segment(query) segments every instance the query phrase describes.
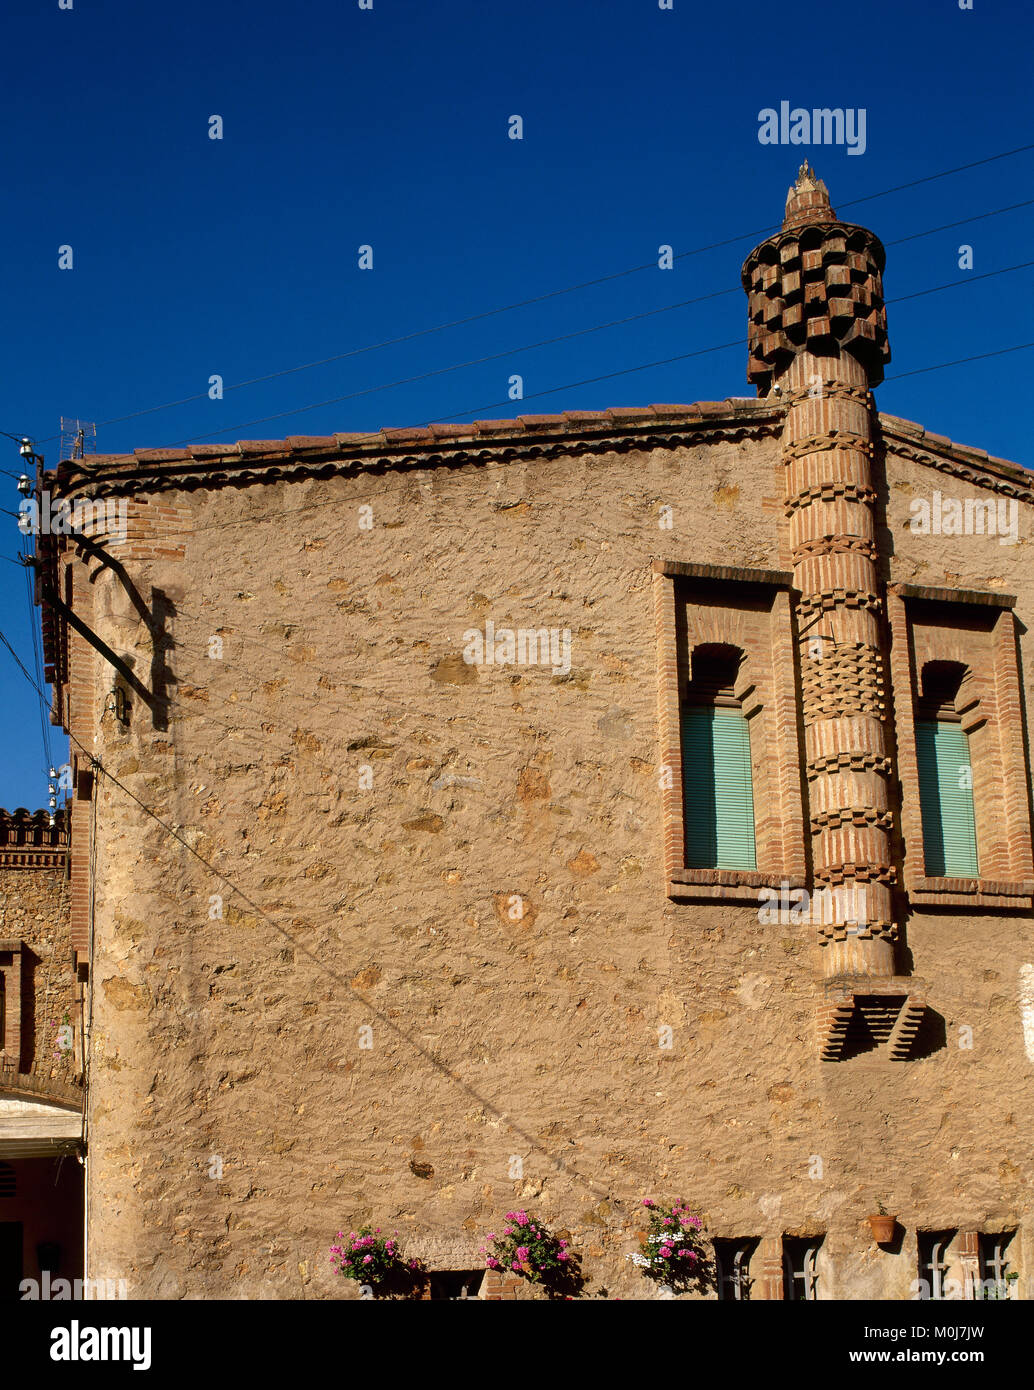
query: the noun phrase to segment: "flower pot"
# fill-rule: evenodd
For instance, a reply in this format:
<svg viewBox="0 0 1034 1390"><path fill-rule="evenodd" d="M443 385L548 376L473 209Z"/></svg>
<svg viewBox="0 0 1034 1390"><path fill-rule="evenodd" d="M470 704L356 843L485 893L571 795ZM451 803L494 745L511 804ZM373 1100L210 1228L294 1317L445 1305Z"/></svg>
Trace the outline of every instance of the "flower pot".
<svg viewBox="0 0 1034 1390"><path fill-rule="evenodd" d="M868 1217L875 1243L881 1245L889 1243L893 1238L897 1222L896 1216L883 1214L876 1214Z"/></svg>

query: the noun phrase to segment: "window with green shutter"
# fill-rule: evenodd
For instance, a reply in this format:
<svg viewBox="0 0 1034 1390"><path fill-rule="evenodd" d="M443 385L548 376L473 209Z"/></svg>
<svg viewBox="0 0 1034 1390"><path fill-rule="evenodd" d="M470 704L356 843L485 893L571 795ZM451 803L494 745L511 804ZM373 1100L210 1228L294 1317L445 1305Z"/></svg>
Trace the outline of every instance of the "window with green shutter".
<svg viewBox="0 0 1034 1390"><path fill-rule="evenodd" d="M747 721L738 708L685 704L682 711L682 757L685 823L685 867L756 869L755 832L749 731Z"/></svg>
<svg viewBox="0 0 1034 1390"><path fill-rule="evenodd" d="M979 876L969 742L960 722L942 719L921 719L915 724L926 875L936 877L975 878Z"/></svg>

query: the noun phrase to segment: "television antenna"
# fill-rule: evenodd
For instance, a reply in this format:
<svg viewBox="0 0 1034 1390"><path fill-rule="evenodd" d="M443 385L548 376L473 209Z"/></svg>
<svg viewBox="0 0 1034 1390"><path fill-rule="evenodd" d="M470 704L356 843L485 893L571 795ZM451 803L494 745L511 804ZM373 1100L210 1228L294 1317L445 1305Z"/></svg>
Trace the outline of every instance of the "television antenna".
<svg viewBox="0 0 1034 1390"><path fill-rule="evenodd" d="M96 424L71 417L61 417L60 442L60 461L80 459L86 454L96 453Z"/></svg>

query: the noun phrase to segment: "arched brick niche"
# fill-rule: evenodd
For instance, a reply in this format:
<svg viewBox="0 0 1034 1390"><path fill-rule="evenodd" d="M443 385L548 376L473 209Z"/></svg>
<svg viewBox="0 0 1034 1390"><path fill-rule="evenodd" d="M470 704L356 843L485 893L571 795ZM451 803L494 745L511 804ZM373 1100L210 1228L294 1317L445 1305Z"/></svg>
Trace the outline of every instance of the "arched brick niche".
<svg viewBox="0 0 1034 1390"><path fill-rule="evenodd" d="M1034 908L1034 859L1032 855L1030 783L1026 752L1025 718L1019 669L1016 624L1010 595L898 585L887 593L892 637L891 659L902 805L901 821L905 849L904 880L913 907L954 905L978 908ZM973 878L938 877L928 873L924 846L915 722L923 719L957 719L969 740L979 873Z"/></svg>
<svg viewBox="0 0 1034 1390"><path fill-rule="evenodd" d="M795 689L793 633L789 599L789 573L656 561L654 567L659 678L660 791L664 821L667 890L670 898L756 901L761 887L804 886L806 869L805 831ZM756 869L702 868L685 864L686 829L682 772L681 712L684 702L696 700L736 707L748 721L755 824Z"/></svg>

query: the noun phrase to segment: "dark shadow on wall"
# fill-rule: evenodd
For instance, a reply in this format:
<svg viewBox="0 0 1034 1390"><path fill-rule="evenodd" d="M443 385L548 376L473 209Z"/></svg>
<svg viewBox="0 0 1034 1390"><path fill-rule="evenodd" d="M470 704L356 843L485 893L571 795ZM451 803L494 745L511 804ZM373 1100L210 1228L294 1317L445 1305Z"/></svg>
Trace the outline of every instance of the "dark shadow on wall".
<svg viewBox="0 0 1034 1390"><path fill-rule="evenodd" d="M924 1011L921 1022L908 1054L907 1060L916 1060L927 1057L947 1047L946 1021L944 1016L928 1006Z"/></svg>
<svg viewBox="0 0 1034 1390"><path fill-rule="evenodd" d="M20 1070L27 1072L32 1070L35 1061L36 1047L36 1009L35 978L40 959L29 947L23 945L21 953L20 991L21 1000Z"/></svg>
<svg viewBox="0 0 1034 1390"><path fill-rule="evenodd" d="M151 605L147 604L120 561L98 546L80 537L76 538L91 560L98 561L98 568L89 575L92 584L98 576L102 567L110 570L118 580L150 636L152 651L148 683L137 676L134 669L136 662L132 655L119 656L94 635L98 649L116 669L112 686L115 714L128 725L132 717L132 695L137 695L151 711L152 729L165 733L169 727L170 688L177 682L169 668L168 657L176 644L168 630L168 624L175 614L174 603L162 589L152 588Z"/></svg>

